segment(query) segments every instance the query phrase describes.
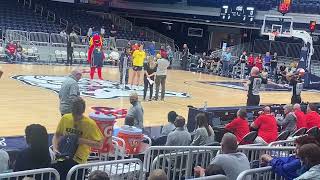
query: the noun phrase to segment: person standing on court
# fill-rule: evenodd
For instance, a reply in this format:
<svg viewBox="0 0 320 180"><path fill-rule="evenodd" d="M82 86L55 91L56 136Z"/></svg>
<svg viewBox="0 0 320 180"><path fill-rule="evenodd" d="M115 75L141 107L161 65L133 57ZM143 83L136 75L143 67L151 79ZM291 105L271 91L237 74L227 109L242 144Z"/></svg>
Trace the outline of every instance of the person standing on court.
<svg viewBox="0 0 320 180"><path fill-rule="evenodd" d="M73 33L70 33L67 37L67 64L65 65L71 65L71 67L73 62L73 58L74 44L76 39L76 35L74 31L71 32Z"/></svg>
<svg viewBox="0 0 320 180"><path fill-rule="evenodd" d="M116 40L117 32L116 28L114 24L112 24L111 27L110 34L110 38L109 36L110 40L110 49L112 50L116 49Z"/></svg>
<svg viewBox="0 0 320 180"><path fill-rule="evenodd" d="M144 111L142 106L138 98L138 94L136 93L132 93L130 96L129 101L130 99L130 103L132 106L128 111L127 116L135 118L134 119L134 126L138 128L143 129L143 121Z"/></svg>
<svg viewBox="0 0 320 180"><path fill-rule="evenodd" d="M303 82L300 76L298 75L300 74L293 74L295 75L288 76L287 79L289 81L289 85L293 86L292 87L292 91L291 104L296 104L296 103L300 104L302 102L301 97L301 93L303 89Z"/></svg>
<svg viewBox="0 0 320 180"><path fill-rule="evenodd" d="M248 58L246 54L247 54L246 51L243 51L242 55L239 57L240 65L240 70L241 74L240 75L240 79L245 79L245 69Z"/></svg>
<svg viewBox="0 0 320 180"><path fill-rule="evenodd" d="M270 55L270 52L266 52L266 54L264 58L264 69L266 69L269 74L270 72L271 59L272 59Z"/></svg>
<svg viewBox="0 0 320 180"><path fill-rule="evenodd" d="M161 85L161 101L164 101L165 91L165 86L167 74L167 70L170 65L170 63L167 58L162 56L166 56L163 54L160 59L157 60L157 67L155 83L156 85L156 90L155 99L157 102L158 98L160 85Z"/></svg>
<svg viewBox="0 0 320 180"><path fill-rule="evenodd" d="M232 54L231 56L230 48L227 48L226 51L225 50L222 54L222 57L221 57L223 65L222 70L222 75L228 77L229 75L229 70Z"/></svg>
<svg viewBox="0 0 320 180"><path fill-rule="evenodd" d="M144 50L144 46L142 45L140 45L139 49L134 51L132 56L133 66L133 73L131 81L131 90L135 80L136 78L136 85L139 86L141 73L144 63L145 57L146 59L146 54Z"/></svg>
<svg viewBox="0 0 320 180"><path fill-rule="evenodd" d="M144 102L146 100L146 96L147 94L148 88L150 89L150 93L149 100L150 101L152 100L153 90L153 86L155 78L157 67L157 65L154 59L154 57L150 57L148 63L147 62L144 66L144 83L143 98Z"/></svg>
<svg viewBox="0 0 320 180"><path fill-rule="evenodd" d="M270 73L273 78L274 79L275 79L277 75L277 71L278 57L276 52L275 52L271 60L271 67L270 65L271 69L270 72L272 73Z"/></svg>
<svg viewBox="0 0 320 180"><path fill-rule="evenodd" d="M189 51L187 44L184 44L183 46L182 57L181 55L182 63L181 61L182 65L182 70L187 70L187 65L188 61Z"/></svg>
<svg viewBox="0 0 320 180"><path fill-rule="evenodd" d="M82 75L81 71L79 70L73 70L69 76L65 79L61 86L61 88L59 92L60 106L60 112L62 116L65 114L71 113L72 109L72 104L73 100L80 96L80 92L78 82L81 79Z"/></svg>
<svg viewBox="0 0 320 180"><path fill-rule="evenodd" d="M260 75L259 68L257 67L253 67L251 71L251 73L250 77L248 81L245 85L248 89L247 100L247 106L258 106L260 103L260 89L262 85L263 84L267 84L268 81L266 77L267 75L268 74L263 74L263 76Z"/></svg>

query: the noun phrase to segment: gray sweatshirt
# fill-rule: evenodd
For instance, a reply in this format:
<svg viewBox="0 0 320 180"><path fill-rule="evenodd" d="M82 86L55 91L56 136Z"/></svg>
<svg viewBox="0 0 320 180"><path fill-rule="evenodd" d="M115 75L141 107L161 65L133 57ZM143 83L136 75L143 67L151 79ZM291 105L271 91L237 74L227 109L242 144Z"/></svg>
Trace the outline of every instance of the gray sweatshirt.
<svg viewBox="0 0 320 180"><path fill-rule="evenodd" d="M134 126L138 128L143 129L143 119L144 111L142 106L140 102L135 102L137 103L134 103L132 107L128 110L127 116L133 117L134 119Z"/></svg>

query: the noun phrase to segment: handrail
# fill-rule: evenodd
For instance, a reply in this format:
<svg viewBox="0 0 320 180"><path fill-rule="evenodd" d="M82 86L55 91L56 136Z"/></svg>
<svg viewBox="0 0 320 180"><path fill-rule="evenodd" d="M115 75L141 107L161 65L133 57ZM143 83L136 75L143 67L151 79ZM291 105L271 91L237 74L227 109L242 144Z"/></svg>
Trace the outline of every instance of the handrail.
<svg viewBox="0 0 320 180"><path fill-rule="evenodd" d="M55 176L55 180L60 180L60 176L57 170L56 170L52 168L41 168L43 169L38 169L22 171L14 172L10 173L6 173L0 174L0 179L7 178L14 178L18 179L18 177L32 176L35 177L38 175L41 176L41 179L44 179L45 174L50 173L49 176L50 179L51 177L51 173Z"/></svg>

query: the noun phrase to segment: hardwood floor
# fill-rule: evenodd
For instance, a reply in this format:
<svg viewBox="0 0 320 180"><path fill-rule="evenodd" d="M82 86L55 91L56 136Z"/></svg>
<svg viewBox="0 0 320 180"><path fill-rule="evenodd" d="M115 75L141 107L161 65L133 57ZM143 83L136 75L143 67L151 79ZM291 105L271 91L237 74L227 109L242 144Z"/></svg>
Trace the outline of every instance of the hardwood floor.
<svg viewBox="0 0 320 180"><path fill-rule="evenodd" d="M57 94L52 91L45 89L25 84L10 77L17 75L55 75L63 76L68 75L72 69L79 68L88 70L88 67L72 66L26 65L1 64L0 68L4 73L0 81L0 111L1 115L0 124L0 136L23 135L25 127L32 123L38 123L46 126L49 132L54 132L58 123L60 116L58 105L59 103ZM164 125L167 121L167 113L173 109L179 114L187 118L188 109L186 105L192 105L196 107L203 106L206 100L209 107L244 105L246 101L246 93L245 91L199 83L198 81L233 81L229 79L211 75L188 72L177 70L169 70L167 80L166 89L171 91L180 92L185 92L191 95L191 98L171 97L167 97L164 102L158 101L142 102L145 111L144 120L144 125L149 126ZM95 106L106 106L116 108L129 108L130 104L128 98L124 97L109 99L96 99L88 97L84 97L87 103L87 109L86 114L92 111L90 107ZM291 94L288 92L262 92L261 97L261 103L289 103ZM118 68L112 67L103 67L103 73L105 80L118 81L119 77ZM318 92L302 92L303 101L320 102L320 97ZM123 124L123 120L119 119L117 123L118 127ZM88 78L88 74L84 74L84 77Z"/></svg>

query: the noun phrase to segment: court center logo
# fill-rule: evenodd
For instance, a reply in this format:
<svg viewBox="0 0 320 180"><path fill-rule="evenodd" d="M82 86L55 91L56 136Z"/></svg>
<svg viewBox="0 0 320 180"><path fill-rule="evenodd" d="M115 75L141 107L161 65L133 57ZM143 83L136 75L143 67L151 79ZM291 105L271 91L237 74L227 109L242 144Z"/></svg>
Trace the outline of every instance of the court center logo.
<svg viewBox="0 0 320 180"><path fill-rule="evenodd" d="M131 93L136 92L139 96L143 96L143 86L140 86L134 89L126 88L128 89L123 89L121 85L120 86L118 82L106 80L91 80L87 78L83 78L79 81L79 85L81 96L84 96L99 99L113 99L123 97L129 97ZM38 87L47 89L58 93L60 89L62 83L66 77L62 76L52 76L30 75L19 75L11 77L25 84ZM166 91L165 97L173 97L186 98L190 96L186 93L180 92Z"/></svg>

